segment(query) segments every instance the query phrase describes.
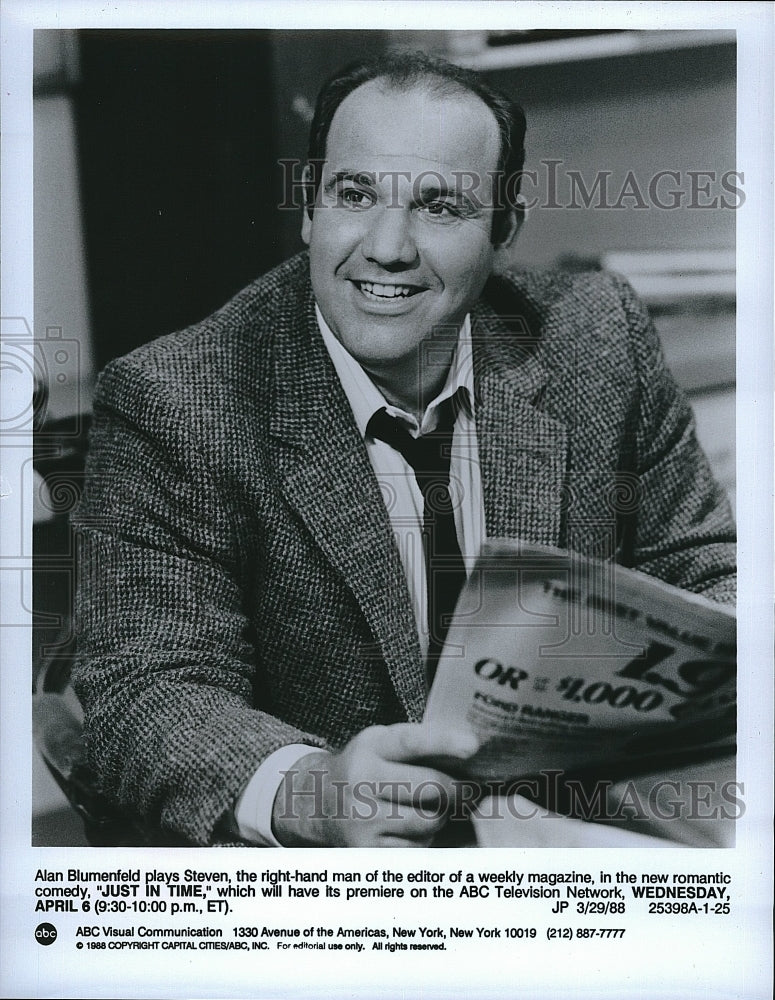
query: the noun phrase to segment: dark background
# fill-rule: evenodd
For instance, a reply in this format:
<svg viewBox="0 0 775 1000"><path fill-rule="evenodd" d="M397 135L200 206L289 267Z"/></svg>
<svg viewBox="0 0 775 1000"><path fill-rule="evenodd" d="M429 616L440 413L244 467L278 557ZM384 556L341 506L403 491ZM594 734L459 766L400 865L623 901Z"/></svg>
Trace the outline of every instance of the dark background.
<svg viewBox="0 0 775 1000"><path fill-rule="evenodd" d="M203 318L256 276L268 270L296 248L297 210L289 224L277 212L284 192L278 160L283 155L303 157L306 122L298 113L284 113L277 96L290 89L313 92L330 68L308 57L311 50L288 39L280 48L267 32L128 31L116 32L83 31L79 38L81 74L74 96L96 367L156 336ZM336 58L352 59L380 47L381 35L337 34Z"/></svg>

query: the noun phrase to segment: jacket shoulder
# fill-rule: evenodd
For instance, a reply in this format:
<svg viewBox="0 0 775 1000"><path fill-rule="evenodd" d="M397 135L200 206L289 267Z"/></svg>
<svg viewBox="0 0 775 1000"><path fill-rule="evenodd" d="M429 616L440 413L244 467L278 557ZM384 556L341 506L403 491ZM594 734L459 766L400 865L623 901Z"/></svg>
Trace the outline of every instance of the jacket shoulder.
<svg viewBox="0 0 775 1000"><path fill-rule="evenodd" d="M558 309L572 310L580 315L622 309L623 297L634 296L626 281L612 272L600 271L573 272L569 271L529 269L517 269L504 272L490 279L485 289L484 298L498 312L503 313L516 304L529 306L539 316L544 316Z"/></svg>
<svg viewBox="0 0 775 1000"><path fill-rule="evenodd" d="M550 366L562 362L563 350L572 343L577 358L596 357L606 354L630 360L638 367L659 350L658 339L646 309L625 279L612 272L598 271L580 272L521 270L505 272L489 281L483 299L503 324L534 344Z"/></svg>
<svg viewBox="0 0 775 1000"><path fill-rule="evenodd" d="M100 377L100 384L108 384L116 374L132 371L138 374L144 373L153 380L177 380L191 375L193 371L208 372L211 377L234 366L242 366L259 357L266 348L265 342L272 335L298 323L305 312L311 294L307 253L301 253L254 280L214 313L193 325L152 340L108 364Z"/></svg>

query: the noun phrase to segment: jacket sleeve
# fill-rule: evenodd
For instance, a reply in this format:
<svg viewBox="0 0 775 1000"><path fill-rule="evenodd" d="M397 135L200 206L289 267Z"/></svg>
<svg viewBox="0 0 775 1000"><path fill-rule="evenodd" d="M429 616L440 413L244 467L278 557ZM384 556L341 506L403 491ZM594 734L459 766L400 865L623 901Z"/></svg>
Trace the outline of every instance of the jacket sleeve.
<svg viewBox="0 0 775 1000"><path fill-rule="evenodd" d="M659 340L646 310L625 281L615 277L630 330L630 341L638 374L638 412L635 441L635 474L630 481L631 495L623 499L637 507L628 560L631 566L686 590L702 594L718 602L733 603L736 595L736 530L730 506L724 490L715 481L708 462L698 442L691 407L666 366Z"/></svg>
<svg viewBox="0 0 775 1000"><path fill-rule="evenodd" d="M256 663L244 601L237 536L226 502L214 485L193 422L184 420L175 396L152 371L133 364L131 356L108 367L98 387L84 494L73 520L79 540L79 579L76 604L78 651L73 683L84 707L88 758L104 795L146 825L201 846L213 842L224 819L262 760L281 746L292 743L320 745L322 741L252 707Z"/></svg>

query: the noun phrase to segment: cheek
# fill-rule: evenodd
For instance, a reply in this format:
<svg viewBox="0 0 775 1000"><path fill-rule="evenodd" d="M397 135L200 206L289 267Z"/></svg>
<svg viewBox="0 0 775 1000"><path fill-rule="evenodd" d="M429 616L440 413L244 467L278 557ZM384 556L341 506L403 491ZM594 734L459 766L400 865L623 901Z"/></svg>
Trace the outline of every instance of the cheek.
<svg viewBox="0 0 775 1000"><path fill-rule="evenodd" d="M469 242L456 241L455 245L448 247L442 262L439 262L439 270L443 275L447 292L457 298L467 297L474 290L477 294L491 273L493 265L493 255L489 240L485 243L480 238Z"/></svg>
<svg viewBox="0 0 775 1000"><path fill-rule="evenodd" d="M489 239L489 228L471 221L455 227L440 227L433 232L424 234L427 238L417 240L418 247L429 258L433 258L439 268L462 274L487 265L492 256L492 245Z"/></svg>
<svg viewBox="0 0 775 1000"><path fill-rule="evenodd" d="M344 252L349 252L361 241L363 234L363 225L356 215L342 212L336 208L322 206L317 209L310 226L310 238L308 242L311 251L323 258L333 258Z"/></svg>

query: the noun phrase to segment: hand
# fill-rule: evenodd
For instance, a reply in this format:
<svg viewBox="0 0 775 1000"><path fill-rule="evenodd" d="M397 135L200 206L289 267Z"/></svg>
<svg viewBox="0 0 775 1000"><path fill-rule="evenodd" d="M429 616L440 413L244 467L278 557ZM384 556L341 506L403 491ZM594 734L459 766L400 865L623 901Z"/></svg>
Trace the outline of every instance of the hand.
<svg viewBox="0 0 775 1000"><path fill-rule="evenodd" d="M477 750L476 740L470 735L450 736L417 724L400 723L389 726L372 726L358 734L337 753L317 752L306 755L285 777L275 798L272 821L275 836L283 846L343 846L362 847L385 846L418 847L427 846L444 825L455 792L453 778L421 762L425 758L438 756L466 758Z"/></svg>

